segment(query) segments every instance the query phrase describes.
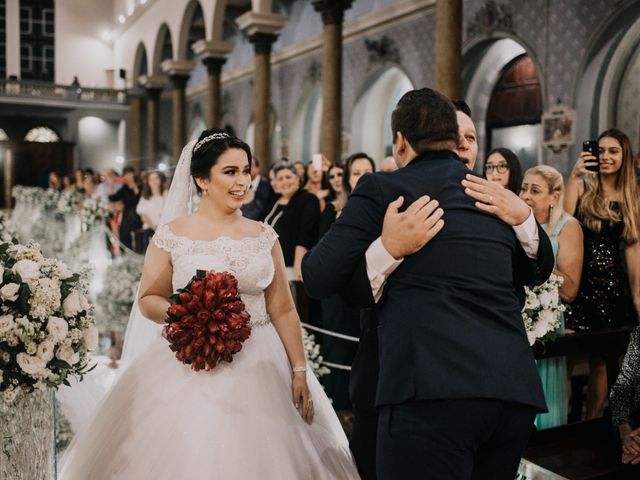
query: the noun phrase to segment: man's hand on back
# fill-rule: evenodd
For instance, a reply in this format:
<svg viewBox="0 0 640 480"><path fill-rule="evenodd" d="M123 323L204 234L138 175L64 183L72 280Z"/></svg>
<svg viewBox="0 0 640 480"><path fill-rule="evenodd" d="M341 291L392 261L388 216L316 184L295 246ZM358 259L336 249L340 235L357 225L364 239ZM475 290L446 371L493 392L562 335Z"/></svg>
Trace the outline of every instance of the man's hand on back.
<svg viewBox="0 0 640 480"><path fill-rule="evenodd" d="M402 196L389 204L384 219L383 228L381 237L383 245L389 254L398 260L418 251L436 235L444 227L443 212L436 200L432 200L427 196L420 197L408 207L406 211L400 213L398 210L405 201Z"/></svg>

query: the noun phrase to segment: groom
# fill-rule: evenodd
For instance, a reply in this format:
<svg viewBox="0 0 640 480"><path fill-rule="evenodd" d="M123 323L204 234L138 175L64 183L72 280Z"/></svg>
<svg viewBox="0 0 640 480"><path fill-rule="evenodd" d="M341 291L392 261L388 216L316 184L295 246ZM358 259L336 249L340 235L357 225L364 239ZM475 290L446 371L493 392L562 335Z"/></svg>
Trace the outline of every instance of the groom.
<svg viewBox="0 0 640 480"><path fill-rule="evenodd" d="M380 480L402 478L459 479L512 479L532 428L535 413L545 409L541 385L523 327L515 284L523 281L517 258L520 252L513 230L501 221L478 210L464 192L460 182L469 171L455 154L457 135L456 113L450 101L433 90L424 89L407 93L398 104L392 117L395 157L402 169L390 174L363 177L336 224L303 262L304 285L310 294L320 296L346 286L369 246L380 234L387 205L402 194L407 206L423 194L437 199L445 212L445 227L427 246L405 259L389 279L382 300L377 304L380 342L380 376L376 401L380 411L378 434L378 475Z"/></svg>

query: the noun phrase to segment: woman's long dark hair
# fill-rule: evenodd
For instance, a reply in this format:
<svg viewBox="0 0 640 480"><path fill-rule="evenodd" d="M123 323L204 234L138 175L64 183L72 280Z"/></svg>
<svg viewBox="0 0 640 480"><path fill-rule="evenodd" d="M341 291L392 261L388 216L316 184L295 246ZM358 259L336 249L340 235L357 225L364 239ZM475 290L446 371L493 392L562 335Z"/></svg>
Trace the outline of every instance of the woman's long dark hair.
<svg viewBox="0 0 640 480"><path fill-rule="evenodd" d="M154 193L151 190L149 183L149 177L154 174L158 175L160 179L160 195L162 195L166 189L166 176L161 171L157 170L152 170L147 173L142 189L142 197L146 199L150 199Z"/></svg>
<svg viewBox="0 0 640 480"><path fill-rule="evenodd" d="M486 166L488 159L492 154L497 153L505 159L509 168L509 178L507 188L513 192L519 194L522 184L523 177L521 165L518 157L512 150L505 148L496 148L491 150L486 157L483 167L483 172L486 178Z"/></svg>

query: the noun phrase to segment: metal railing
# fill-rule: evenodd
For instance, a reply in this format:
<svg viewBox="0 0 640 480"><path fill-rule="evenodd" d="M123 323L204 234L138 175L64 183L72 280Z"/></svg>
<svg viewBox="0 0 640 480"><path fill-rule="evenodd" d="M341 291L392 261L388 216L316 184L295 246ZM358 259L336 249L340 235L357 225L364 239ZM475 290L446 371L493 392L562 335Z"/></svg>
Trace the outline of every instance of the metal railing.
<svg viewBox="0 0 640 480"><path fill-rule="evenodd" d="M75 85L61 85L48 82L4 79L0 81L0 96L24 98L34 98L58 100L78 102L122 104L127 103L127 96L126 91L113 89L101 88L88 88Z"/></svg>

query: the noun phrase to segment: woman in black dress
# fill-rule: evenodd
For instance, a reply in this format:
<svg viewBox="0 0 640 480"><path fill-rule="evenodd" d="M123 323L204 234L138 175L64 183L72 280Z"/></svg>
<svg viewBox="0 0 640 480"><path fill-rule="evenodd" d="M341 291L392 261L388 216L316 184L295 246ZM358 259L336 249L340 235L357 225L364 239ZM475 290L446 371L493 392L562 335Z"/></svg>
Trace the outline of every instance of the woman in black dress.
<svg viewBox="0 0 640 480"><path fill-rule="evenodd" d="M583 225L584 237L584 265L579 293L566 314L568 328L580 331L589 331L633 324L640 309L640 213L639 200L630 141L624 133L616 129L604 131L599 137L599 159L586 152L582 152L568 180L565 198L565 210L576 217ZM589 358L590 373L587 403L587 419L597 418L602 415L607 395L606 365L603 358L598 355ZM599 165L599 173L587 169L591 163Z"/></svg>
<svg viewBox="0 0 640 480"><path fill-rule="evenodd" d="M357 350L358 343L353 341L328 335L323 335L321 350L324 360L332 364L330 373L320 379L336 410L351 410L351 403L349 399L349 387L350 371L346 368L351 366ZM332 190L335 194L335 200L328 202L322 214L320 222L320 238L326 233L339 216L348 196L362 174L375 171L373 160L364 153L356 153L347 159L344 167L337 165L332 165L327 173ZM360 309L348 306L341 296L336 295L321 301L322 309L322 324L325 329L341 334L357 338L360 332Z"/></svg>
<svg viewBox="0 0 640 480"><path fill-rule="evenodd" d="M302 281L301 268L302 259L305 253L314 246L318 239L318 230L320 215L320 207L318 198L313 194L301 188L301 182L293 165L284 162L273 169L277 186L277 191L280 195L272 209L263 221L273 227L277 234L282 248L289 281Z"/></svg>

